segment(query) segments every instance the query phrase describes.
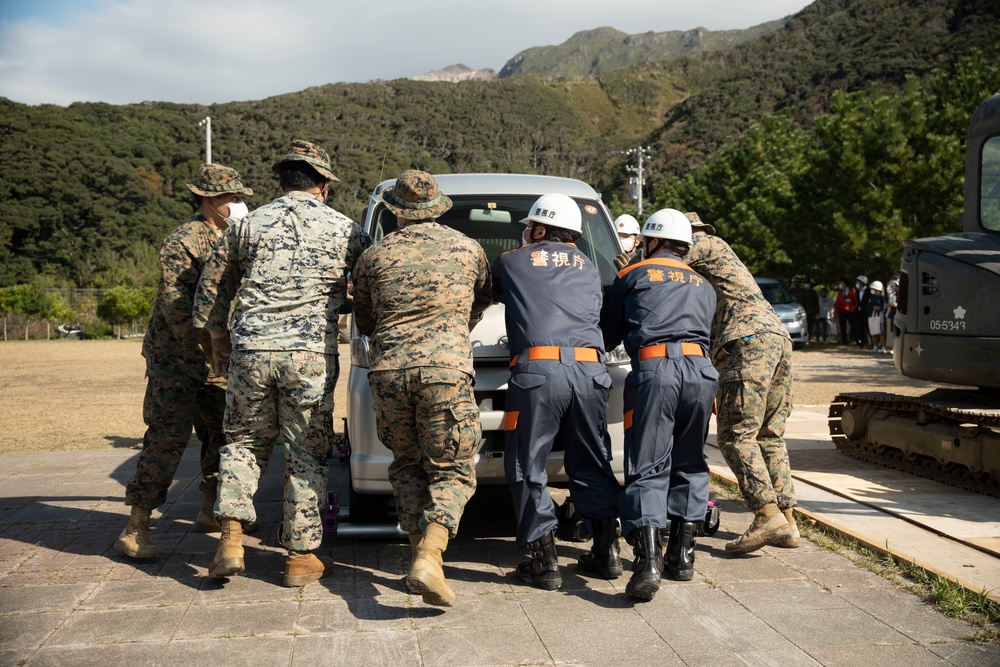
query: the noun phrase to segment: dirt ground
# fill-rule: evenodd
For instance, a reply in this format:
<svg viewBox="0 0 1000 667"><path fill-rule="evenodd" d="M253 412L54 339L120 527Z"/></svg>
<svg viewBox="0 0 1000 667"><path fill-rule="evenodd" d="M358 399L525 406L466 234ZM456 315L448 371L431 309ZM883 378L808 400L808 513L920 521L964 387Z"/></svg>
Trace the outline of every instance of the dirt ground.
<svg viewBox="0 0 1000 667"><path fill-rule="evenodd" d="M49 451L140 446L145 427L142 420L142 404L145 388L144 361L140 354L141 344L136 340L78 341L0 341L0 453L18 451ZM890 354L882 354L831 345L818 345L795 351L793 355L794 380L793 395L796 407L826 406L838 392L874 390L918 395L932 388L925 383L904 378L896 373ZM341 345L343 370L336 398L335 428L339 431L346 411L346 385L349 353L346 345Z"/></svg>

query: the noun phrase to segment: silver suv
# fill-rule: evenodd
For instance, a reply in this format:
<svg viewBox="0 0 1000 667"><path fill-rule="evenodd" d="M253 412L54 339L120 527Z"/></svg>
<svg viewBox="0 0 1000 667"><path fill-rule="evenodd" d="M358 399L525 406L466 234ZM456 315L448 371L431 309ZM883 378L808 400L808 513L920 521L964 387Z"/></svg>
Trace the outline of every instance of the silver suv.
<svg viewBox="0 0 1000 667"><path fill-rule="evenodd" d="M617 273L612 259L620 252L616 232L607 208L592 187L578 180L545 176L504 174L451 174L435 176L441 190L453 200L454 206L438 220L480 242L491 264L499 254L519 247L524 226L519 221L526 216L532 203L544 193L561 193L572 197L580 206L583 222L582 236L576 244L595 263L605 287L612 283ZM349 520L353 524L387 521L391 491L387 470L393 454L378 439L367 369L369 364L368 340L352 324L351 351L347 405L347 431L350 454L350 478ZM503 461L504 445L504 408L509 372L509 362L503 304L492 304L470 334L475 364L475 397L479 407L483 435L475 460L477 479L480 485L506 484ZM613 456L612 467L621 482L623 478L623 415L622 386L631 366L622 346L609 353L609 372L614 383L609 399L608 420ZM381 193L396 181L388 179L377 186L371 195L363 226L376 242L396 229L396 216L382 204ZM566 482L562 449L557 443L546 466L551 483Z"/></svg>

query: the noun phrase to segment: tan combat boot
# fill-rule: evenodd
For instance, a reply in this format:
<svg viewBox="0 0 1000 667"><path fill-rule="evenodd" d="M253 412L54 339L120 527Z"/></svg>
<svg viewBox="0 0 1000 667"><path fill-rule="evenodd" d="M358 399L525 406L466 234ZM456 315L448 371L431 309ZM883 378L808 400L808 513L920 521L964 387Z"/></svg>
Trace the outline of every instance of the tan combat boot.
<svg viewBox="0 0 1000 667"><path fill-rule="evenodd" d="M203 502L195 521L194 528L196 532L203 533L212 533L220 531L220 526L214 517L214 508L217 498L217 487L213 487L210 491L204 491Z"/></svg>
<svg viewBox="0 0 1000 667"><path fill-rule="evenodd" d="M757 550L766 545L773 545L792 536L792 529L784 515L775 503L769 503L756 511L754 520L746 532L741 536L725 545L725 549L727 553L744 554Z"/></svg>
<svg viewBox="0 0 1000 667"><path fill-rule="evenodd" d="M244 549L242 543L242 525L238 519L223 518L220 523L221 534L218 548L214 557L209 566L209 576L222 578L229 577L244 571Z"/></svg>
<svg viewBox="0 0 1000 667"><path fill-rule="evenodd" d="M330 557L318 556L310 552L298 552L290 550L286 560L286 567L283 584L289 587L299 587L327 576L332 573L334 562Z"/></svg>
<svg viewBox="0 0 1000 667"><path fill-rule="evenodd" d="M449 533L445 526L435 523L429 523L424 531L423 537L416 547L416 553L407 576L406 583L410 590L420 592L425 603L432 605L449 607L454 606L456 597L443 575L443 553L447 548Z"/></svg>
<svg viewBox="0 0 1000 667"><path fill-rule="evenodd" d="M423 532L419 530L410 530L408 533L408 537L411 549L411 563L415 560L417 553L417 548L420 542L423 538ZM404 575L403 579L404 585L409 593L418 593L421 591L410 588L408 581L408 576Z"/></svg>
<svg viewBox="0 0 1000 667"><path fill-rule="evenodd" d="M420 542L423 538L423 532L419 530L412 530L408 532L409 541L411 548L411 560L417 556L417 548Z"/></svg>
<svg viewBox="0 0 1000 667"><path fill-rule="evenodd" d="M800 546L800 535L792 507L781 510L787 521L791 529L791 534L783 537L774 543L775 546L783 548L796 548Z"/></svg>
<svg viewBox="0 0 1000 667"><path fill-rule="evenodd" d="M125 528L115 543L115 548L127 556L142 559L151 559L159 557L160 549L150 540L149 531L149 524L151 511L133 505L131 509L130 518Z"/></svg>

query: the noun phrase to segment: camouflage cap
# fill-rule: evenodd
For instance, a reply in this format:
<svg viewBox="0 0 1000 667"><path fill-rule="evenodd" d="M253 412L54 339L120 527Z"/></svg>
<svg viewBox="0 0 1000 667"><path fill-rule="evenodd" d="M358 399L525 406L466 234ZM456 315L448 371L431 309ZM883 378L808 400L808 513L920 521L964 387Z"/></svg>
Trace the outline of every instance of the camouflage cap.
<svg viewBox="0 0 1000 667"><path fill-rule="evenodd" d="M435 219L452 207L452 200L441 192L435 179L431 174L418 170L406 170L398 176L395 184L382 192L382 199L386 206L399 216L409 220L424 220Z"/></svg>
<svg viewBox="0 0 1000 667"><path fill-rule="evenodd" d="M716 229L711 225L702 221L698 213L694 212L686 212L684 214L691 224L692 227L692 231L703 231L710 235L716 235Z"/></svg>
<svg viewBox="0 0 1000 667"><path fill-rule="evenodd" d="M230 194L239 194L250 197L254 192L249 188L244 186L237 171L229 167L217 164L204 164L199 169L199 177L195 182L187 184L188 188L197 195L205 197L215 197Z"/></svg>
<svg viewBox="0 0 1000 667"><path fill-rule="evenodd" d="M286 155L272 165L272 170L277 174L279 164L292 161L305 161L322 176L333 182L340 180L332 171L329 155L323 148L316 144L302 140L292 140Z"/></svg>

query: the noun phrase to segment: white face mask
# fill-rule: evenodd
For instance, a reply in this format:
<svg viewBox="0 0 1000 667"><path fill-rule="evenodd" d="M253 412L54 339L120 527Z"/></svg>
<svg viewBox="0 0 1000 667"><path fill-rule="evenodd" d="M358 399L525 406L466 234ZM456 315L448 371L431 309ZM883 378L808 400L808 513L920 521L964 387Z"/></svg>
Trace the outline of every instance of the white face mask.
<svg viewBox="0 0 1000 667"><path fill-rule="evenodd" d="M228 204L229 210L229 216L224 220L228 224L232 224L245 218L248 214L248 207L244 202L240 201L241 202L232 202Z"/></svg>
<svg viewBox="0 0 1000 667"><path fill-rule="evenodd" d="M531 243L531 227L529 226L524 229L521 236L522 246L526 245Z"/></svg>
<svg viewBox="0 0 1000 667"><path fill-rule="evenodd" d="M636 237L619 237L620 247L621 245L622 252L630 253L635 250L636 244Z"/></svg>

